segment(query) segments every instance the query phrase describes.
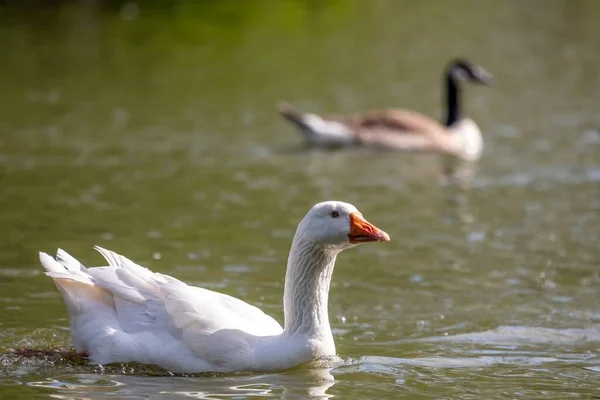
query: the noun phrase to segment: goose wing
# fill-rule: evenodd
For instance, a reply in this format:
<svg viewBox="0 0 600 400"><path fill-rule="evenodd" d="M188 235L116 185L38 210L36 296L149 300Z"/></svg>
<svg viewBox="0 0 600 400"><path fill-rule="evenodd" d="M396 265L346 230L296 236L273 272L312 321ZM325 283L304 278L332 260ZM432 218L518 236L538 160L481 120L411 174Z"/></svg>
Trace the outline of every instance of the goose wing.
<svg viewBox="0 0 600 400"><path fill-rule="evenodd" d="M343 121L356 135L360 143L369 146L387 148L395 148L407 150L424 151L451 145L447 129L437 121L425 115L414 111L398 109L388 109L375 111L343 117L333 117L332 120Z"/></svg>
<svg viewBox="0 0 600 400"><path fill-rule="evenodd" d="M44 253L40 253L40 258L49 276L55 280L65 299L72 324L72 335L78 351L88 351L95 361L101 363L120 361L138 361L164 365L174 351L185 352L212 365L219 366L235 358L238 353L251 351L251 337L281 334L282 328L275 320L256 307L228 295L188 285L170 276L153 272L110 250L95 247L105 258L109 265L104 267L86 268L61 249L56 260Z"/></svg>
<svg viewBox="0 0 600 400"><path fill-rule="evenodd" d="M176 326L184 326L188 320L193 320L203 326L203 331L209 333L222 329L239 329L255 335L273 334L273 331L281 330L280 325L271 317L258 308L232 296L189 285L177 279L167 275L153 272L112 251L95 246L97 250L102 254L109 263L109 267L89 269L90 275L96 278L98 285L110 290L116 295L126 298L135 292L138 298L149 302L148 315L155 315L153 302L160 302Z"/></svg>

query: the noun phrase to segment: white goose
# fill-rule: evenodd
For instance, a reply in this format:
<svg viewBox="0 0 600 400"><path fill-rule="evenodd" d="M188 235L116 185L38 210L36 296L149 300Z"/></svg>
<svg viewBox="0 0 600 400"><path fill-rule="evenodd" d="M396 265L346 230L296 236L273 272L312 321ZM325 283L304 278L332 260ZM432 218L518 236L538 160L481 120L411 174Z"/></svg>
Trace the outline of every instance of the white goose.
<svg viewBox="0 0 600 400"><path fill-rule="evenodd" d="M231 296L188 285L170 276L153 272L111 251L97 247L110 266L87 268L59 248L56 259L40 252L40 261L62 294L69 314L73 344L77 352L87 354L92 362L100 364L135 361L155 365L174 372L237 371L249 370L258 371L282 370L319 357L336 355L336 351L328 316L328 293L337 253L364 242L389 241L388 235L365 220L355 207L347 203L331 201L316 204L301 221L295 234L288 259L284 293L284 328L258 308Z"/></svg>

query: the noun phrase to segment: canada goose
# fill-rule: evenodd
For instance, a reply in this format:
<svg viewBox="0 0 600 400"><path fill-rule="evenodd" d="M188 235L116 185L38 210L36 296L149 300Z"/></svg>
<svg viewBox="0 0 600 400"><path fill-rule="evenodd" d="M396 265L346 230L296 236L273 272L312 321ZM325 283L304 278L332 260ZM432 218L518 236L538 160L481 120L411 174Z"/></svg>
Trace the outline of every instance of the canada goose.
<svg viewBox="0 0 600 400"><path fill-rule="evenodd" d="M344 116L330 116L324 117L308 113L300 113L287 103L281 103L278 108L282 116L293 123L300 129L309 145L318 146L346 146L353 145L373 147L385 149L409 151L435 152L452 155L464 160L473 161L480 157L483 145L480 130L474 121L463 116L460 101L460 82L467 81L488 85L492 84L492 76L480 66L458 58L450 63L444 74L445 80L447 114L443 125L432 118L415 111L400 109L389 109Z"/></svg>

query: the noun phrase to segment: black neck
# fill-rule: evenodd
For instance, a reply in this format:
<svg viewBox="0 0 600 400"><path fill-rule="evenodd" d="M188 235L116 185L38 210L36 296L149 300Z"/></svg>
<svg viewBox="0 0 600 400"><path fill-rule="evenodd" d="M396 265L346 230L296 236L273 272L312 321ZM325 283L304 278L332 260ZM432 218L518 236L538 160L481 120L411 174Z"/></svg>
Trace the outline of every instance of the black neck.
<svg viewBox="0 0 600 400"><path fill-rule="evenodd" d="M447 107L446 126L450 126L461 118L460 101L460 89L456 78L453 73L453 69L451 67L446 74L446 96Z"/></svg>

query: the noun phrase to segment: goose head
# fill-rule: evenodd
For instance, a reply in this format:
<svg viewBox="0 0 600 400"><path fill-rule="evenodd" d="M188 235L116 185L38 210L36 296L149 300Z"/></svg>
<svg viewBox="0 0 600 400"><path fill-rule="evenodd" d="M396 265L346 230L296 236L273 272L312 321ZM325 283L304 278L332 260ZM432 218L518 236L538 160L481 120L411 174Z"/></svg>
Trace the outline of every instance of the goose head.
<svg viewBox="0 0 600 400"><path fill-rule="evenodd" d="M355 246L361 243L372 242L390 241L389 235L364 219L361 213L352 205L348 203L336 201L327 201L315 205L306 215L300 223L295 237L300 237L304 240L309 241L315 246L326 248L339 251Z"/></svg>
<svg viewBox="0 0 600 400"><path fill-rule="evenodd" d="M493 85L493 76L482 67L479 65L475 64L463 59L456 59L450 63L448 70L448 76L457 81L467 81L488 86Z"/></svg>

